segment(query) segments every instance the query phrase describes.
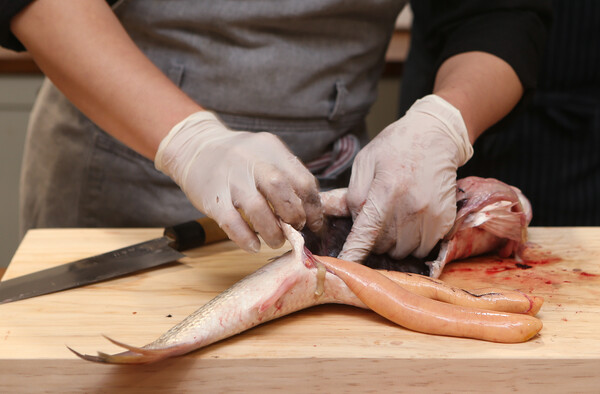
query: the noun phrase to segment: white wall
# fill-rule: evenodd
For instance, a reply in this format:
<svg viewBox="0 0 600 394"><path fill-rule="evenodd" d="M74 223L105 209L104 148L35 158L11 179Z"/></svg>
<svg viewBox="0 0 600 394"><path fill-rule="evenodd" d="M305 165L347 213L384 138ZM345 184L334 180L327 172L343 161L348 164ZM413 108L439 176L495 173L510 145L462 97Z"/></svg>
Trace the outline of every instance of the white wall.
<svg viewBox="0 0 600 394"><path fill-rule="evenodd" d="M28 117L35 97L42 81L42 76L0 76L0 268L8 265L18 245L18 191L20 164Z"/></svg>

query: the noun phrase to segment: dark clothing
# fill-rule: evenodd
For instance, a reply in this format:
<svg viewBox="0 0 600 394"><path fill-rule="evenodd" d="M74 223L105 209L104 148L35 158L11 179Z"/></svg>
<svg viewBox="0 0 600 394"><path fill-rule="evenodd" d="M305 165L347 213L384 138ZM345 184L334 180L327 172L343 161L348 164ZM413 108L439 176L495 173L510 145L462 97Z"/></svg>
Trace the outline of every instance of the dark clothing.
<svg viewBox="0 0 600 394"><path fill-rule="evenodd" d="M529 96L535 87L539 65L547 31L551 24L552 14L550 1L491 1L467 0L423 1L411 0L414 16L411 33L411 47L404 71L399 113L401 117L416 100L432 92L436 73L443 61L456 54L471 51L480 51L493 54L505 60L516 72L525 89L525 99Z"/></svg>
<svg viewBox="0 0 600 394"><path fill-rule="evenodd" d="M15 36L11 33L9 24L13 16L18 13L34 0L0 0L0 46L15 50L23 51L24 49L22 45Z"/></svg>
<svg viewBox="0 0 600 394"><path fill-rule="evenodd" d="M459 177L474 175L485 177L493 177L520 188L531 201L533 209L532 225L545 226L600 226L600 132L600 3L596 0L554 0L554 21L544 53L539 73L538 86L528 104L512 116L488 130L475 142L473 158L458 173ZM410 59L406 69L417 67L415 59ZM420 96L428 92L418 91L409 95ZM408 96L408 92L403 92L403 97Z"/></svg>
<svg viewBox="0 0 600 394"><path fill-rule="evenodd" d="M9 24L12 18L35 0L0 0L0 46L17 51L24 51L25 49L16 37L11 33ZM112 4L116 3L119 0L107 0L107 3Z"/></svg>

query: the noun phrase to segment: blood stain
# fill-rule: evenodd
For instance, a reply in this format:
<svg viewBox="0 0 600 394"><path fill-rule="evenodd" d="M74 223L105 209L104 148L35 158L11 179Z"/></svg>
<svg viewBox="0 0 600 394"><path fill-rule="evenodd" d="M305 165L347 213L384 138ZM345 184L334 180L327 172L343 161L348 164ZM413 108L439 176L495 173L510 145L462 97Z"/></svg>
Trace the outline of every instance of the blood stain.
<svg viewBox="0 0 600 394"><path fill-rule="evenodd" d="M471 272L475 269L468 267L448 267L445 271L446 273L457 272Z"/></svg>
<svg viewBox="0 0 600 394"><path fill-rule="evenodd" d="M485 271L486 274L491 275L496 274L502 272L513 270L515 269L515 267L507 266L497 266L495 267L487 268Z"/></svg>
<svg viewBox="0 0 600 394"><path fill-rule="evenodd" d="M522 258L523 262L529 265L545 265L550 263L554 263L563 260L559 257L555 256L549 251L540 250L537 247L527 246L523 252Z"/></svg>
<svg viewBox="0 0 600 394"><path fill-rule="evenodd" d="M450 264L446 267L442 275L442 280L447 275L448 279L455 277L464 279L477 278L490 283L496 282L523 291L530 289L534 291L547 291L546 296L551 297L550 293L555 291L562 286L584 280L598 280L600 274L592 274L576 268L555 266L551 263L558 263L564 260L536 245L528 245L522 254L521 259L511 258L502 258L496 255L485 255L474 258L470 261L458 262Z"/></svg>

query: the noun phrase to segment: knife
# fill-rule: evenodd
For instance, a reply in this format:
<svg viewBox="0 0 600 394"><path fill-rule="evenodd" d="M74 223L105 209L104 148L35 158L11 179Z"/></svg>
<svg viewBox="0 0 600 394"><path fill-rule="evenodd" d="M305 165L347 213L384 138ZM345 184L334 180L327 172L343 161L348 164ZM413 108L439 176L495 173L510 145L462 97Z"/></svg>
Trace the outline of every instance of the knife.
<svg viewBox="0 0 600 394"><path fill-rule="evenodd" d="M16 301L78 287L110 279L175 261L186 256L179 252L204 245L228 239L227 234L211 219L207 217L165 228L162 237L151 240L116 250L8 280L0 282L0 304Z"/></svg>

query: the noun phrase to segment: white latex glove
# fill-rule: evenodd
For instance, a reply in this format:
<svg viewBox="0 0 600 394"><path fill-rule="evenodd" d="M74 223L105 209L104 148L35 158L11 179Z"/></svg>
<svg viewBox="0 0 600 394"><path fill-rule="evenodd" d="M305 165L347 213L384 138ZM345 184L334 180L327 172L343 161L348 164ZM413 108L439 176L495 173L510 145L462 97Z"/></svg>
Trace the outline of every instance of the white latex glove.
<svg viewBox="0 0 600 394"><path fill-rule="evenodd" d="M277 217L300 230L306 223L313 232L321 227L323 219L317 181L296 156L292 154L278 138L272 134L228 130L211 112L203 111L191 115L174 127L160 143L155 159L156 168L171 177L180 187L195 207L216 221L233 241L246 251L257 252L260 248L260 241L238 210L242 211L248 221L270 247L276 248L282 245L285 239Z"/></svg>
<svg viewBox="0 0 600 394"><path fill-rule="evenodd" d="M387 253L399 259L411 254L420 258L425 257L437 243L451 228L456 214L456 172L458 167L466 163L473 153L464 122L459 111L439 96L429 95L415 103L403 117L386 128L358 153L354 163L348 190L347 202L354 220L353 226L339 257L348 260L361 262L371 251L375 253Z"/></svg>

